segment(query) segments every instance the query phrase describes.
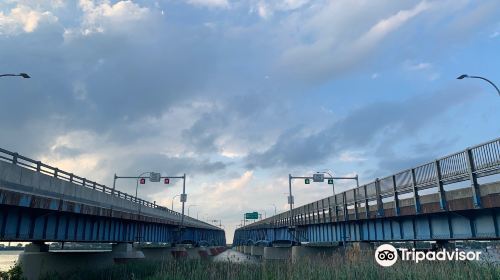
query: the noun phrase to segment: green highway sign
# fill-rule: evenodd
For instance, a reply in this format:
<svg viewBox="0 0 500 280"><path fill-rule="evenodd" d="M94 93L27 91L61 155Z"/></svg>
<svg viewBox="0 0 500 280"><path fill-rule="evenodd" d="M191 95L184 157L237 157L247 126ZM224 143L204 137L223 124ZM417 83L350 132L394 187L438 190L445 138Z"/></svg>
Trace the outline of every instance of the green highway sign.
<svg viewBox="0 0 500 280"><path fill-rule="evenodd" d="M259 212L253 212L251 213L245 213L245 219L258 219L259 214L257 213Z"/></svg>
<svg viewBox="0 0 500 280"><path fill-rule="evenodd" d="M305 184L310 184L310 179L308 178L306 179L305 180Z"/></svg>
<svg viewBox="0 0 500 280"><path fill-rule="evenodd" d="M333 179L328 179L328 184L329 184L333 185L334 183Z"/></svg>

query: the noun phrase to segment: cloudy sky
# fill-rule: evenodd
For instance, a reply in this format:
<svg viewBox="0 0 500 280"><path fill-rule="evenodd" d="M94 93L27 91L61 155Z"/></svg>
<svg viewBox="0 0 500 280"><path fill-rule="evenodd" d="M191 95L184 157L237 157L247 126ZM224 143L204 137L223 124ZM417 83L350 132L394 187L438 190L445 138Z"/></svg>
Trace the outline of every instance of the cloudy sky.
<svg viewBox="0 0 500 280"><path fill-rule="evenodd" d="M165 175L188 174L187 189L191 215L203 219L221 219L226 228L229 243L244 212L257 211L267 215L286 210L287 174L306 175L318 170L330 169L338 176L358 174L363 183L497 137L500 133L500 98L491 86L480 80L455 80L458 75L465 73L485 76L500 84L500 2L496 0L390 1L314 0L201 0L123 1L5 0L0 2L0 68L3 73L29 72L33 79L0 78L0 147L19 153L111 186L113 174L132 176L147 171L158 171ZM140 187L139 196L170 207L173 196L181 192L181 184L150 183ZM297 180L294 185L296 205L303 205L331 194L328 184L305 185ZM118 180L118 189L134 194L135 182ZM352 183L338 182L338 191L352 187ZM173 210L180 210L177 200Z"/></svg>

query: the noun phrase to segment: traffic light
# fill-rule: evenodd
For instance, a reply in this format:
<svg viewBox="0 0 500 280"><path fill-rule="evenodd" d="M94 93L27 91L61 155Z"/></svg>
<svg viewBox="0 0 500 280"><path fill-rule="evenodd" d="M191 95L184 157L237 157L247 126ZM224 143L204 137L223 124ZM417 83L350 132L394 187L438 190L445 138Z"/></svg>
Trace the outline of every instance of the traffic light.
<svg viewBox="0 0 500 280"><path fill-rule="evenodd" d="M170 179L168 178L164 178L164 184L169 184L170 183Z"/></svg>
<svg viewBox="0 0 500 280"><path fill-rule="evenodd" d="M310 179L308 178L306 179L305 180L305 184L310 184Z"/></svg>
<svg viewBox="0 0 500 280"><path fill-rule="evenodd" d="M140 184L145 184L146 183L146 179L145 178L141 178L140 180Z"/></svg>
<svg viewBox="0 0 500 280"><path fill-rule="evenodd" d="M328 179L328 184L329 184L333 185L334 183L333 179Z"/></svg>

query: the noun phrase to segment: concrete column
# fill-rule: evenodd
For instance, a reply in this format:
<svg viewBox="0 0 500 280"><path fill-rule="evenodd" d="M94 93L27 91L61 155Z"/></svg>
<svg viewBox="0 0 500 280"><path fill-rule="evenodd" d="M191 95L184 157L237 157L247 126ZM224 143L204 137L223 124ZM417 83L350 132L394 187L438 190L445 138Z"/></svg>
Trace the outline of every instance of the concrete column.
<svg viewBox="0 0 500 280"><path fill-rule="evenodd" d="M251 254L251 246L246 245L242 247L244 247L244 249L243 253L246 254Z"/></svg>
<svg viewBox="0 0 500 280"><path fill-rule="evenodd" d="M79 269L83 270L92 269L100 269L112 266L114 262L113 253L108 251L102 252L67 252L63 251L49 252L49 248L48 245L41 243L34 243L26 246L24 252L19 255L19 261L24 277L29 280L35 279L39 279L39 277L48 273L54 273L65 274Z"/></svg>
<svg viewBox="0 0 500 280"><path fill-rule="evenodd" d="M263 256L264 260L287 260L291 258L291 254L292 248L290 247L265 247Z"/></svg>
<svg viewBox="0 0 500 280"><path fill-rule="evenodd" d="M141 248L141 250L147 260L156 260L163 261L172 260L173 258L171 251L172 247L162 247L152 248L144 247L146 248Z"/></svg>
<svg viewBox="0 0 500 280"><path fill-rule="evenodd" d="M293 246L292 249L292 261L298 261L302 259L306 259L325 258L331 257L337 252L337 248L336 247L326 246L317 247L309 246Z"/></svg>
<svg viewBox="0 0 500 280"><path fill-rule="evenodd" d="M263 257L264 253L264 247L262 246L251 246L251 255L254 256L259 257Z"/></svg>
<svg viewBox="0 0 500 280"><path fill-rule="evenodd" d="M133 260L144 259L145 257L143 253L140 249L136 248L133 247L131 243L118 243L112 245L112 254L115 262L120 263L128 262Z"/></svg>
<svg viewBox="0 0 500 280"><path fill-rule="evenodd" d="M188 257L188 253L186 248L182 246L178 246L171 248L171 254L174 259L181 259L186 258Z"/></svg>
<svg viewBox="0 0 500 280"><path fill-rule="evenodd" d="M374 250L374 245L372 243L368 242L354 242L352 243L353 249L361 251L367 251Z"/></svg>

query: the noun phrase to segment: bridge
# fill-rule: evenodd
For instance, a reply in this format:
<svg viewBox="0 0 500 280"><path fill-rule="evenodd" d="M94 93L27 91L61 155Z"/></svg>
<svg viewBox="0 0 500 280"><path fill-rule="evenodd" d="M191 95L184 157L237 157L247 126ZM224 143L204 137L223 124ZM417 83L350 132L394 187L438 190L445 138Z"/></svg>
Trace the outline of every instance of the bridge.
<svg viewBox="0 0 500 280"><path fill-rule="evenodd" d="M310 247L321 247L330 244L343 244L350 243L363 244L377 242L434 241L443 244L453 240L496 240L500 238L500 183L498 174L500 174L500 138L464 150L416 167L408 169L332 196L307 204L237 229L235 233L233 243L239 250L261 256L269 249L269 258L289 256L291 251L285 248L294 245L306 244Z"/></svg>
<svg viewBox="0 0 500 280"><path fill-rule="evenodd" d="M48 247L44 242L78 242L113 243L113 259L146 258L152 250L144 249L140 250L132 248L132 244L147 243L167 243L174 246L171 253L175 256L187 256L191 247L214 247L218 250L195 250L194 255L213 253L217 254L226 243L224 231L215 226L192 218L158 205L84 178L7 150L0 149L0 241L33 242L27 249L25 254L32 252L41 253L48 252ZM40 271L28 272L24 274L29 278L36 278ZM75 258L75 262L79 262L80 258ZM54 264L61 260L53 260ZM163 252L162 257L167 257ZM54 253L50 257L54 259Z"/></svg>

